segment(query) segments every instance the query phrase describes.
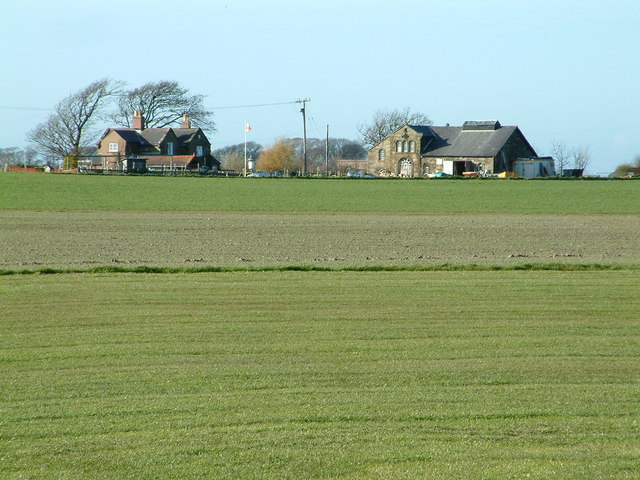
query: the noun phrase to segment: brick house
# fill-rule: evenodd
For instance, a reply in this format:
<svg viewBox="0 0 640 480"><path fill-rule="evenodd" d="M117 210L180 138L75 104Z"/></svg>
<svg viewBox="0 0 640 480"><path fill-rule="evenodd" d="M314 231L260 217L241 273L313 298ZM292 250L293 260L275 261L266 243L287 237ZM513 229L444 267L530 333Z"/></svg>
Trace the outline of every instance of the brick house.
<svg viewBox="0 0 640 480"><path fill-rule="evenodd" d="M431 126L406 124L369 150L367 171L378 176L395 176L414 177L431 176L438 173L457 175L474 172L499 173L512 170L514 161L519 158L536 158L537 154L517 126L503 126L497 121L467 121L461 126Z"/></svg>
<svg viewBox="0 0 640 480"><path fill-rule="evenodd" d="M133 117L133 128L108 128L98 142L98 157L92 161L92 168L107 170L126 170L126 165L131 163L132 159L145 160L147 170L168 170L181 169L194 170L198 169L211 170L218 170L221 164L211 154L211 144L201 128L191 128L188 116L184 114L181 128L145 128L144 119L140 112L136 111Z"/></svg>

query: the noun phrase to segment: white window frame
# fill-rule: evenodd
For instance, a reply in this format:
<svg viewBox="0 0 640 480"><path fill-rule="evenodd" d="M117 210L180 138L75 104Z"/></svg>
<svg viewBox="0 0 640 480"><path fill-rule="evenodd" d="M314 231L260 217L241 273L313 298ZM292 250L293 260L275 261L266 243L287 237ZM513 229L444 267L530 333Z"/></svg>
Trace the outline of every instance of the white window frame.
<svg viewBox="0 0 640 480"><path fill-rule="evenodd" d="M196 156L201 157L205 156L204 155L204 147L201 145L197 145L196 148Z"/></svg>
<svg viewBox="0 0 640 480"><path fill-rule="evenodd" d="M174 143L172 142L168 142L167 145L167 155L172 156L174 155Z"/></svg>
<svg viewBox="0 0 640 480"><path fill-rule="evenodd" d="M108 147L108 151L111 153L116 153L119 151L119 147L118 143L112 142L114 143L109 143Z"/></svg>

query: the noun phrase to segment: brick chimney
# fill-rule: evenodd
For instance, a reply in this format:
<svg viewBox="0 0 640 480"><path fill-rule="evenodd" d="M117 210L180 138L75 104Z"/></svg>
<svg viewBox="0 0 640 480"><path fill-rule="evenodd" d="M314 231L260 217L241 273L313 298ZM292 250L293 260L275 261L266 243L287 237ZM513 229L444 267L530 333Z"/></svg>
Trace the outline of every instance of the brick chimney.
<svg viewBox="0 0 640 480"><path fill-rule="evenodd" d="M191 128L191 125L189 117L187 113L183 113L182 117L182 121L181 128L183 128L187 129Z"/></svg>
<svg viewBox="0 0 640 480"><path fill-rule="evenodd" d="M133 123L132 125L135 130L144 130L144 117L142 116L142 112L138 110L135 110L133 116Z"/></svg>

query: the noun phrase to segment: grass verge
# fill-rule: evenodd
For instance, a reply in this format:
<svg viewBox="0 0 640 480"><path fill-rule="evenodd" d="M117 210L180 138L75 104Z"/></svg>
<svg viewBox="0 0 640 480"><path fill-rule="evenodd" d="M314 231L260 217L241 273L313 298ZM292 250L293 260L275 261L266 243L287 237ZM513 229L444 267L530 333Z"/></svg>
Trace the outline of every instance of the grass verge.
<svg viewBox="0 0 640 480"><path fill-rule="evenodd" d="M246 272L285 272L289 271L298 272L419 272L474 271L586 271L640 270L640 265L582 264L548 263L529 263L510 265L447 264L438 265L400 266L384 265L350 266L327 267L312 265L286 265L243 267L209 266L189 267L139 266L117 266L109 265L86 268L57 268L45 267L33 269L0 269L0 276L17 275L81 274L113 273L162 274L215 273Z"/></svg>

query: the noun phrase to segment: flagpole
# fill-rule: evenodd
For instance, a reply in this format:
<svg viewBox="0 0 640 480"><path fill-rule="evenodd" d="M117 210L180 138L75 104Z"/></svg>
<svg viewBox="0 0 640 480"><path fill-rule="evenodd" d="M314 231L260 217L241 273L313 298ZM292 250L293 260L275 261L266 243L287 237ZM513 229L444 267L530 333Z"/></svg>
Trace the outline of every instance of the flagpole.
<svg viewBox="0 0 640 480"><path fill-rule="evenodd" d="M248 176L247 175L247 127L248 123L245 119L244 138L244 177Z"/></svg>

